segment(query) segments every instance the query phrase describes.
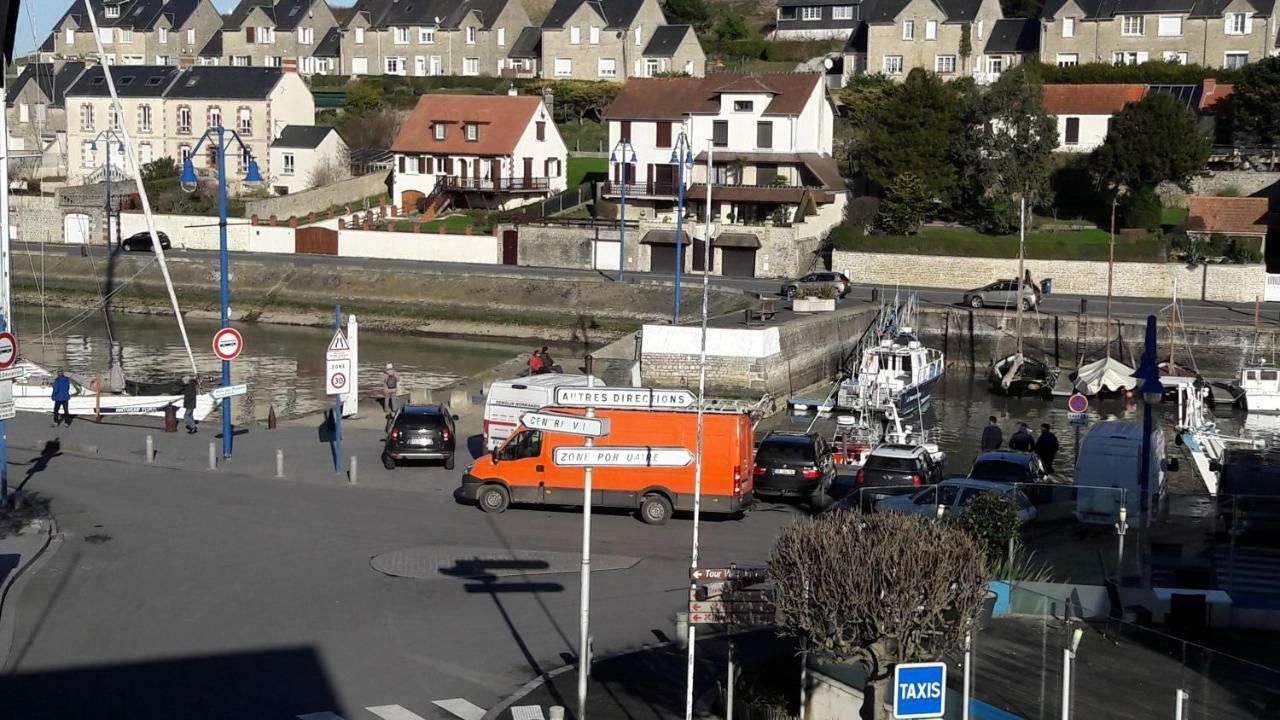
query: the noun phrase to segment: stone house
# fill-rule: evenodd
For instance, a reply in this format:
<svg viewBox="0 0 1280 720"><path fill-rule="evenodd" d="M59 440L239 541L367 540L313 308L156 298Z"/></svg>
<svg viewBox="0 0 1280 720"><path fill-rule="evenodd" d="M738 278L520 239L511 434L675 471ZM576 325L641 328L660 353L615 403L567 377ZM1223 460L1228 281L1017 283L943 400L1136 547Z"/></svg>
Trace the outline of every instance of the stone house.
<svg viewBox="0 0 1280 720"><path fill-rule="evenodd" d="M1188 199L1188 216L1186 229L1189 237L1206 239L1213 235L1256 238L1265 240L1270 219L1270 200L1265 197L1232 197L1191 195Z"/></svg>
<svg viewBox="0 0 1280 720"><path fill-rule="evenodd" d="M193 64L200 50L221 27L222 18L211 0L76 0L55 24L42 49L42 55L67 59L83 58L98 52L86 11L86 2L93 10L98 24L106 62L136 65Z"/></svg>
<svg viewBox="0 0 1280 720"><path fill-rule="evenodd" d="M335 128L328 126L304 125L288 125L283 128L270 146L270 163L273 173L267 180L272 192L278 195L294 193L316 187L321 178L316 175L328 167L331 173L338 176L329 180L345 179L347 146Z"/></svg>
<svg viewBox="0 0 1280 720"><path fill-rule="evenodd" d="M6 108L8 160L17 164L15 176L37 178L65 174L67 158L67 129L65 105L65 92L85 69L85 63L57 61L50 63L28 63L22 70L6 93Z"/></svg>
<svg viewBox="0 0 1280 720"><path fill-rule="evenodd" d="M775 23L776 28L772 36L774 40L849 39L870 12L874 0L789 0L777 0Z"/></svg>
<svg viewBox="0 0 1280 720"><path fill-rule="evenodd" d="M514 95L437 95L422 95L391 146L394 157L394 198L407 209L421 208L429 217L448 205L508 209L566 190L567 151L546 105L539 97Z"/></svg>
<svg viewBox="0 0 1280 720"><path fill-rule="evenodd" d="M1239 68L1246 63L1276 54L1277 24L1274 3L1263 0L1161 0L1140 3L1129 0L1113 3L1096 0L1050 0L1043 8L1041 18L1040 58L1042 62L1061 65L1073 65L1092 62L1134 64L1160 60L1185 64L1193 63L1211 67Z"/></svg>
<svg viewBox="0 0 1280 720"><path fill-rule="evenodd" d="M543 77L549 79L612 80L622 81L632 77L652 77L663 72L681 72L697 77L705 74L705 56L691 28L673 30L668 23L658 0L557 0L541 25L539 66Z"/></svg>
<svg viewBox="0 0 1280 720"><path fill-rule="evenodd" d="M531 22L520 0L421 0L415 2L392 2L374 0L358 3L341 32L342 73L351 75L378 74L422 77L442 75L498 76L506 69L508 54L520 34Z"/></svg>
<svg viewBox="0 0 1280 720"><path fill-rule="evenodd" d="M718 228L712 240L712 271L735 276L764 276L794 273L806 266L822 237L842 219L846 198L845 184L832 157L834 111L821 74L775 73L747 74L721 73L699 78L633 79L627 83L606 112L610 148L626 139L631 149L620 149L611 162L610 180L602 188L604 197L619 201L625 186L628 212L656 221L640 240L652 271L672 271L677 263L674 231L681 171L672 159L683 133L694 163L685 169L686 240L693 249L682 262L690 270L703 270L702 238L710 179L711 218ZM708 148L713 159L710 178L706 166Z"/></svg>
<svg viewBox="0 0 1280 720"><path fill-rule="evenodd" d="M992 82L1006 67L1003 52L990 56L982 54L996 23L1003 16L998 0L894 0L874 3L852 35L844 51L845 73L880 73L900 79L917 67L945 77L973 76L981 83Z"/></svg>
<svg viewBox="0 0 1280 720"><path fill-rule="evenodd" d="M303 74L328 74L337 71L333 58L317 55L322 43L339 22L325 0L241 0L226 18L221 31L220 64L235 66L289 67Z"/></svg>

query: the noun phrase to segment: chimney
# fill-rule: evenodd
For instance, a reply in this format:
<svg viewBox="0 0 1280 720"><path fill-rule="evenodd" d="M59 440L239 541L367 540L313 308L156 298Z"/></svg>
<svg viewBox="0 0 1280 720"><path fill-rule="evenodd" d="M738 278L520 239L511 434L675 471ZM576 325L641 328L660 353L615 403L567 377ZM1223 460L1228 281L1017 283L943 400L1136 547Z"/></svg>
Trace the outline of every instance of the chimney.
<svg viewBox="0 0 1280 720"><path fill-rule="evenodd" d="M518 95L518 91L513 82L508 88L507 95L513 97Z"/></svg>
<svg viewBox="0 0 1280 720"><path fill-rule="evenodd" d="M297 73L297 58L289 58L287 57L282 59L280 68L283 72L290 73Z"/></svg>
<svg viewBox="0 0 1280 720"><path fill-rule="evenodd" d="M543 102L549 115L554 116L554 93L551 87L547 86L542 90L543 98Z"/></svg>
<svg viewBox="0 0 1280 720"><path fill-rule="evenodd" d="M1212 78L1205 78L1203 82L1202 97L1211 97L1216 91L1216 80Z"/></svg>

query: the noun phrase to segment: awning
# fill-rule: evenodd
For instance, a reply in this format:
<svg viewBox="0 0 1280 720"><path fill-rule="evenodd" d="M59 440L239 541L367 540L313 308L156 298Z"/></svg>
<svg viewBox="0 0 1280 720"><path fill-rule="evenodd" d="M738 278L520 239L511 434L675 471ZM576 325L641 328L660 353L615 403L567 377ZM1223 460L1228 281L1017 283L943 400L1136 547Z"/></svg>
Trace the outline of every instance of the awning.
<svg viewBox="0 0 1280 720"><path fill-rule="evenodd" d="M719 247L752 248L761 248L761 243L758 237L752 233L741 233L723 232L713 239L713 246Z"/></svg>
<svg viewBox="0 0 1280 720"><path fill-rule="evenodd" d="M676 232L671 230L649 230L641 239L640 243L654 245L658 244L667 245L676 245ZM688 242L687 236L684 242Z"/></svg>

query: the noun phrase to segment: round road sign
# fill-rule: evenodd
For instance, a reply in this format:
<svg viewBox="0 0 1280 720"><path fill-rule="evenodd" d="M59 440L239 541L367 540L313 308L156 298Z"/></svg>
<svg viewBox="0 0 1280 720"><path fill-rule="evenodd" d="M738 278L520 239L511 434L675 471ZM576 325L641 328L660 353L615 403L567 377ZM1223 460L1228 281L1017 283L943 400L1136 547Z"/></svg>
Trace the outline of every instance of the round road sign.
<svg viewBox="0 0 1280 720"><path fill-rule="evenodd" d="M335 372L329 377L329 382L332 389L339 391L346 387L346 375L342 372Z"/></svg>
<svg viewBox="0 0 1280 720"><path fill-rule="evenodd" d="M6 331L0 333L0 368L8 368L12 366L16 360L17 356L17 344L15 336L11 333Z"/></svg>
<svg viewBox="0 0 1280 720"><path fill-rule="evenodd" d="M1068 410L1074 413L1083 413L1087 411L1089 404L1087 397L1081 394L1077 393L1069 397L1068 402Z"/></svg>
<svg viewBox="0 0 1280 720"><path fill-rule="evenodd" d="M233 360L240 354L243 348L243 339L241 333L233 328L224 328L215 333L212 344L215 355L225 361Z"/></svg>

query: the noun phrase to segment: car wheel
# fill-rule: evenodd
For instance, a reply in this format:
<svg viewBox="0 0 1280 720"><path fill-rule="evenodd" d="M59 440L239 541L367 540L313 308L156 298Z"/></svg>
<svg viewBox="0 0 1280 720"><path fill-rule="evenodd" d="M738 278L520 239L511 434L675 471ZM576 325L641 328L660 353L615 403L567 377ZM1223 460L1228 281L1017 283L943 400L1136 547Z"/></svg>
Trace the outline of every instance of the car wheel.
<svg viewBox="0 0 1280 720"><path fill-rule="evenodd" d="M386 469L390 470L394 470L396 467L396 460L385 453L382 456L382 461Z"/></svg>
<svg viewBox="0 0 1280 720"><path fill-rule="evenodd" d="M509 493L505 487L496 483L483 486L477 497L478 504L481 510L487 513L502 513L508 508L510 501Z"/></svg>
<svg viewBox="0 0 1280 720"><path fill-rule="evenodd" d="M452 455L445 459L444 464L444 468L447 470L453 470L455 467L455 459Z"/></svg>
<svg viewBox="0 0 1280 720"><path fill-rule="evenodd" d="M644 497L639 508L640 519L647 524L654 525L663 525L670 519L672 512L671 503L664 496L657 494L651 494Z"/></svg>
<svg viewBox="0 0 1280 720"><path fill-rule="evenodd" d="M975 308L982 308L984 304L981 296L976 296L976 295L969 298L968 303L970 307Z"/></svg>
<svg viewBox="0 0 1280 720"><path fill-rule="evenodd" d="M131 247L129 243L125 242L120 245L119 250L126 253L131 251Z"/></svg>

